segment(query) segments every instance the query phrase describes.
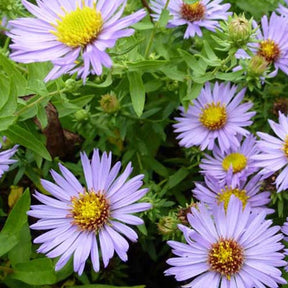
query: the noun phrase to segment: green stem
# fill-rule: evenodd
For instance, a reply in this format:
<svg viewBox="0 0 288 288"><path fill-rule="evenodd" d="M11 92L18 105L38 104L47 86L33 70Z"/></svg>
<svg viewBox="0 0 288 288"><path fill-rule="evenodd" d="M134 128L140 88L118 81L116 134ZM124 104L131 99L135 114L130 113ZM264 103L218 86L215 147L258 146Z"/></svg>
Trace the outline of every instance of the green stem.
<svg viewBox="0 0 288 288"><path fill-rule="evenodd" d="M21 109L15 113L15 116L19 116L28 109L38 103L45 99L48 96L44 95L46 96L43 96L31 103L26 105L26 106ZM50 92L48 95L49 96L53 96L53 95L61 93L62 92L66 90L64 89L62 89L62 90ZM32 98L38 97L37 96L36 94L35 97Z"/></svg>
<svg viewBox="0 0 288 288"><path fill-rule="evenodd" d="M157 30L158 29L160 24L159 25L160 21L159 23L160 17L159 19L154 26L154 27L151 34L148 44L145 51L145 58L147 58L149 54L154 38ZM169 4L170 0L167 0L163 10L166 10Z"/></svg>

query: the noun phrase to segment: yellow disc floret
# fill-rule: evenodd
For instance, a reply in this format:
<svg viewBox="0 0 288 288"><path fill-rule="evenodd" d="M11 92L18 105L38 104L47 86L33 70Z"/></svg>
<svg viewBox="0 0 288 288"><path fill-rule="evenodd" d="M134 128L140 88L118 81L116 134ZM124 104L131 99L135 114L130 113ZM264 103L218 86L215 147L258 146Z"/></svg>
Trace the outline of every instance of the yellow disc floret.
<svg viewBox="0 0 288 288"><path fill-rule="evenodd" d="M283 145L283 150L287 158L288 158L288 136L287 134L285 141Z"/></svg>
<svg viewBox="0 0 288 288"><path fill-rule="evenodd" d="M212 244L208 254L208 262L211 270L219 273L223 276L227 276L226 277L229 281L233 275L240 271L244 261L244 256L243 249L236 241L228 239L221 239L216 243Z"/></svg>
<svg viewBox="0 0 288 288"><path fill-rule="evenodd" d="M199 1L196 2L191 4L184 3L182 4L180 12L182 17L186 20L191 22L200 20L204 18L206 7Z"/></svg>
<svg viewBox="0 0 288 288"><path fill-rule="evenodd" d="M80 193L78 197L72 197L72 206L71 213L67 216L73 218L72 223L79 226L80 230L91 231L98 231L107 221L109 217L110 213L110 205L105 197L102 193L92 190L88 192L84 191L84 193Z"/></svg>
<svg viewBox="0 0 288 288"><path fill-rule="evenodd" d="M272 40L268 39L260 42L260 44L259 49L257 54L260 55L265 58L266 61L270 63L275 61L276 60L277 60L280 55L280 50L278 45Z"/></svg>
<svg viewBox="0 0 288 288"><path fill-rule="evenodd" d="M213 103L206 104L199 117L199 121L207 128L210 130L217 130L221 128L225 125L227 120L227 116L226 107L218 102L216 105L213 101Z"/></svg>
<svg viewBox="0 0 288 288"><path fill-rule="evenodd" d="M81 8L78 8L74 11L67 13L63 16L58 16L62 19L57 20L57 25L54 25L57 31L51 31L57 38L57 40L65 44L70 47L84 47L88 44L92 42L97 36L102 29L103 24L103 20L100 12L95 9L97 8L92 8L85 6Z"/></svg>
<svg viewBox="0 0 288 288"><path fill-rule="evenodd" d="M225 186L225 189L221 189L221 193L218 193L217 197L218 203L224 203L224 207L226 211L230 200L230 197L233 195L237 197L242 202L243 208L245 207L249 198L246 193L246 190L241 190L237 188L233 188L231 187Z"/></svg>
<svg viewBox="0 0 288 288"><path fill-rule="evenodd" d="M233 170L233 173L236 173L241 171L246 167L247 163L247 159L244 154L238 153L233 153L229 154L224 158L222 162L222 166L225 171L228 171L231 166Z"/></svg>

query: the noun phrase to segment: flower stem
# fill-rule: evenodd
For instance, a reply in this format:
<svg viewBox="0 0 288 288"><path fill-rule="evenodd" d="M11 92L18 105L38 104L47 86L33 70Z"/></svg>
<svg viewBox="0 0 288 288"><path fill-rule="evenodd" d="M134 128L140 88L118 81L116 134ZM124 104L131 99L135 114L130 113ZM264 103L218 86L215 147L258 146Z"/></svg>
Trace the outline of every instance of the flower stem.
<svg viewBox="0 0 288 288"><path fill-rule="evenodd" d="M159 19L154 26L154 27L151 34L148 44L145 51L145 58L147 58L151 49L152 44L157 30L159 28L160 22L159 23L160 17ZM167 8L169 4L170 0L167 0L163 10L162 11L167 9Z"/></svg>

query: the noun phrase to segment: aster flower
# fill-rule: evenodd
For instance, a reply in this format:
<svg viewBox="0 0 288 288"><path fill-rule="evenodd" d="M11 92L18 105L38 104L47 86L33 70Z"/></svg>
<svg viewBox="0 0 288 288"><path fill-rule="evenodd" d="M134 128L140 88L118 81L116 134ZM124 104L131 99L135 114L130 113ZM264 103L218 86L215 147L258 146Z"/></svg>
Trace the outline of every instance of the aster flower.
<svg viewBox="0 0 288 288"><path fill-rule="evenodd" d="M9 165L14 163L18 161L14 159L10 159L17 151L18 145L15 145L13 148L0 152L0 179L4 173L4 172L8 171L9 167ZM2 148L2 144L0 142L0 149Z"/></svg>
<svg viewBox="0 0 288 288"><path fill-rule="evenodd" d="M250 159L252 155L257 155L258 151L256 147L256 139L251 133L248 137L243 140L242 144L238 147L232 147L224 153L215 145L213 151L213 156L206 154L199 165L202 170L201 172L206 176L211 176L221 183L231 182L231 185L239 185L240 181L246 181L247 177L252 174L260 168L254 166L255 160Z"/></svg>
<svg viewBox="0 0 288 288"><path fill-rule="evenodd" d="M216 28L220 26L218 22L220 20L226 20L231 13L226 11L230 8L230 4L220 4L223 0L205 0L197 1L191 4L186 3L181 0L175 0L169 2L167 9L169 10L172 19L168 21L168 27L173 28L178 26L187 25L187 28L184 35L184 38L194 37L195 35L202 36L201 26L211 31L215 31ZM156 0L151 2L151 9L155 12L152 16L156 22L159 20L161 13L165 6L167 1L165 0Z"/></svg>
<svg viewBox="0 0 288 288"><path fill-rule="evenodd" d="M225 183L221 183L216 179L212 177L205 177L205 183L195 182L195 187L192 191L194 197L200 201L205 203L212 209L216 205L223 203L225 209L227 209L229 201L232 195L233 195L240 199L244 207L249 203L250 207L255 212L259 212L264 211L268 214L274 213L274 210L266 207L266 206L270 201L270 192L266 191L260 191L262 183L260 175L256 175L250 179L246 181L242 181L238 184Z"/></svg>
<svg viewBox="0 0 288 288"><path fill-rule="evenodd" d="M272 136L266 133L261 132L257 132L257 135L262 139L256 143L261 153L252 157L253 159L257 160L255 164L258 167L263 169L258 172L266 178L270 176L278 170L282 169L281 173L277 177L275 181L276 187L278 192L288 189L288 117L283 114L279 111L279 124L271 120L268 121L272 129L277 136L277 137Z"/></svg>
<svg viewBox="0 0 288 288"><path fill-rule="evenodd" d="M231 86L229 82L219 84L216 82L212 90L209 82L207 82L197 98L191 106L190 104L186 113L183 107L180 107L181 115L183 117L174 118L179 122L174 124L175 132L180 133L177 137L177 139L181 139L179 145L187 148L200 145L200 149L203 150L206 148L212 150L217 139L221 152L226 151L232 147L238 147L240 144L238 135L248 136L249 132L243 128L252 124L251 118L255 115L255 112L247 112L253 106L251 102L240 104L244 97L245 93L245 88L235 95L237 88L235 85Z"/></svg>
<svg viewBox="0 0 288 288"><path fill-rule="evenodd" d="M135 243L138 235L128 225L143 225L143 220L131 213L144 211L151 208L150 203L134 203L145 195L149 189L140 189L144 175L139 175L127 180L132 171L130 162L123 173L117 177L121 166L119 161L111 169L111 154L104 153L100 159L98 150L94 150L91 163L84 152L80 155L87 187L83 187L72 173L59 163L59 167L63 176L52 170L51 174L56 184L45 180L41 180L42 186L56 198L54 198L35 192L35 196L43 205L32 205L28 215L41 219L30 227L37 230L51 230L34 239L34 243L42 243L37 252L44 253L50 258L60 257L55 268L57 270L61 269L73 254L74 271L81 275L84 269L85 263L90 254L94 270L98 272L100 268L99 257L100 249L104 266L107 266L115 251L122 261L126 261L129 244L122 234Z"/></svg>
<svg viewBox="0 0 288 288"><path fill-rule="evenodd" d="M72 74L76 72L80 76L85 80L90 73L100 75L102 72L102 66L111 67L112 65L111 57L105 52L107 48L112 48L119 38L131 36L135 31L127 27L141 20L147 14L143 9L126 17L120 18L126 5L127 0L110 1L100 0L79 0L71 1L61 0L37 1L38 6L34 5L27 1L23 0L22 2L26 9L38 18L20 18L9 22L12 27L9 35L14 42L10 47L13 51L10 56L14 60L18 62L27 63L50 61L55 65L45 79L47 81L58 77L66 73Z"/></svg>
<svg viewBox="0 0 288 288"><path fill-rule="evenodd" d="M281 276L281 271L277 267L284 266L286 262L283 259L284 256L281 250L283 246L280 242L284 235L276 233L281 229L277 226L271 227L272 220L265 220L265 212L258 214L253 213L249 205L243 209L241 201L234 197L231 197L226 213L223 205L216 206L213 215L204 204L199 204L198 209L192 208L192 214L188 214L188 220L192 228L191 229L179 224L179 228L183 233L187 244L174 241L168 241L169 246L173 248L172 252L178 257L169 258L167 262L172 267L165 271L165 275L174 275L177 281L191 281L183 287L191 287L195 288L206 287L213 288L260 287L264 287L276 288L287 282Z"/></svg>
<svg viewBox="0 0 288 288"><path fill-rule="evenodd" d="M256 37L257 43L249 43L248 46L255 55L260 55L265 59L268 64L274 64L275 70L271 72L268 76L273 77L277 75L279 69L288 75L288 47L287 43L288 39L287 36L288 22L282 17L273 12L269 20L265 14L261 20L261 29L257 29ZM251 58L243 49L239 49L236 54L236 57L241 58ZM258 26L254 20L253 25L255 29Z"/></svg>

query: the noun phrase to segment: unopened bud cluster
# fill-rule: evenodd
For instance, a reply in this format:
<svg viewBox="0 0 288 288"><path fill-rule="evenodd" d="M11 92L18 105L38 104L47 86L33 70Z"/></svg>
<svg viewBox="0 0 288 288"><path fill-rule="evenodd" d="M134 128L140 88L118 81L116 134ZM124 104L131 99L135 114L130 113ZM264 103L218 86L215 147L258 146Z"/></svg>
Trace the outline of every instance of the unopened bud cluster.
<svg viewBox="0 0 288 288"><path fill-rule="evenodd" d="M235 15L234 16L228 19L227 28L228 37L231 43L236 47L240 47L248 43L250 38L253 33L252 24L252 19L248 21L245 17L244 15L239 16Z"/></svg>

